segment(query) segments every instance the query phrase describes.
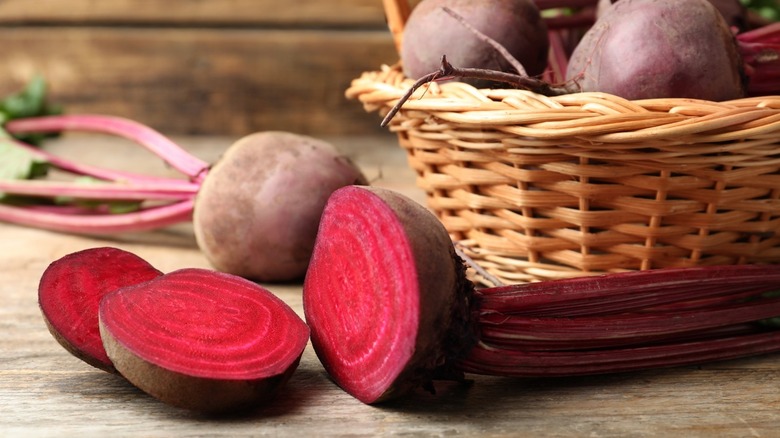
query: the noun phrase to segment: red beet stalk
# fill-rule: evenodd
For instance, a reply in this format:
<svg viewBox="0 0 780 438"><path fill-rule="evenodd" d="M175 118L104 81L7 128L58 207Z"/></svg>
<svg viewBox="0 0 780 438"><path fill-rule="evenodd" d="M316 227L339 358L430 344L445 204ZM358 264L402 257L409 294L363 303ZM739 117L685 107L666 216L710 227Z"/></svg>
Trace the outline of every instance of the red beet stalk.
<svg viewBox="0 0 780 438"><path fill-rule="evenodd" d="M688 342L670 342L660 345L642 346L613 350L601 350L597 349L573 352L539 352L516 349L504 349L479 342L459 364L459 368L464 371L478 374L521 377L567 376L622 372L704 363L780 351L780 332L773 331L764 333L752 333L735 336Z"/></svg>
<svg viewBox="0 0 780 438"><path fill-rule="evenodd" d="M780 265L746 265L652 270L545 282L477 291L478 308L479 341L459 365L467 372L520 376L539 376L591 374L683 365L726 359L780 350L780 332L766 330L754 322L780 315L780 299L769 297L780 281Z"/></svg>
<svg viewBox="0 0 780 438"><path fill-rule="evenodd" d="M780 299L770 297L780 284L780 265L744 265L665 269L630 272L477 290L479 341L459 364L466 372L520 376L539 376L592 374L684 365L727 359L780 350L780 332L766 330L755 322L780 315Z"/></svg>
<svg viewBox="0 0 780 438"><path fill-rule="evenodd" d="M91 166L60 157L10 138L4 140L26 151L34 158L75 177L90 177L98 182L87 184L72 180L61 181L43 180L0 180L0 193L30 197L51 201L64 198L102 203L104 208L84 207L81 203L20 205L0 204L0 221L20 224L58 231L92 234L100 234L153 229L191 220L194 199L209 169L209 164L195 157L158 132L137 122L117 117L84 114L27 118L11 120L5 124L5 129L12 134L36 132L41 133L72 131L86 131L118 136L128 139L144 147L182 174L186 179L158 177ZM139 208L129 212L116 213L105 207L110 202L140 202Z"/></svg>
<svg viewBox="0 0 780 438"><path fill-rule="evenodd" d="M749 95L767 95L780 93L780 22L776 22L737 35L737 42L749 80L747 90Z"/></svg>
<svg viewBox="0 0 780 438"><path fill-rule="evenodd" d="M418 386L430 386L434 379L462 379L464 372L504 376L563 376L619 372L694 364L780 351L780 332L761 322L780 315L780 298L774 294L780 284L780 265L713 266L628 272L475 290L473 284L465 279L465 269L440 221L423 207L394 192L376 188L348 187L334 193L325 209L303 290L304 308L315 352L336 383L363 402L373 403L392 398Z"/></svg>

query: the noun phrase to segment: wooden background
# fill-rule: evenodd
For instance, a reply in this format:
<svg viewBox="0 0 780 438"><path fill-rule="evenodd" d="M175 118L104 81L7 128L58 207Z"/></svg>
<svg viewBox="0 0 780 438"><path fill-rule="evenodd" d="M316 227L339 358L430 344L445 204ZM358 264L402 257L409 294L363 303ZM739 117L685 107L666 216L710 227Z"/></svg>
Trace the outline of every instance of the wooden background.
<svg viewBox="0 0 780 438"><path fill-rule="evenodd" d="M313 135L343 135L381 133L375 114L366 115L359 104L345 99L343 93L350 80L364 71L378 68L383 63L394 63L398 58L386 25L381 0L301 0L285 1L263 0L3 0L0 5L0 95L18 90L35 74L42 73L49 83L52 100L63 105L68 112L95 112L130 117L172 135L242 135L259 130L278 129Z"/></svg>

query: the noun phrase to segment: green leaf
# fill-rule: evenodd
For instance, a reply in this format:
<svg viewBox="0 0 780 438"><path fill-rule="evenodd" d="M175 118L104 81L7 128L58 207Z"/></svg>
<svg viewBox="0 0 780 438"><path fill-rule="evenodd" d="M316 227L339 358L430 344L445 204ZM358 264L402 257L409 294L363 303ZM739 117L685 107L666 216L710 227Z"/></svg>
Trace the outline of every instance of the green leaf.
<svg viewBox="0 0 780 438"><path fill-rule="evenodd" d="M108 207L110 213L115 214L121 214L133 212L140 210L141 206L141 202L135 201L111 201L107 203Z"/></svg>
<svg viewBox="0 0 780 438"><path fill-rule="evenodd" d="M743 5L753 10L758 14L771 21L776 21L780 20L780 6L776 0L742 0Z"/></svg>
<svg viewBox="0 0 780 438"><path fill-rule="evenodd" d="M44 78L39 75L35 75L29 82L24 89L17 93L8 96L0 100L0 125L8 121L13 119L38 116L53 115L62 113L62 108L56 105L52 105L47 102L47 87ZM43 140L59 135L55 133L26 133L15 137L29 144L40 145Z"/></svg>
<svg viewBox="0 0 780 438"><path fill-rule="evenodd" d="M0 179L10 180L19 179L29 179L45 175L49 166L48 162L35 156L29 151L15 145L8 134L0 130Z"/></svg>
<svg viewBox="0 0 780 438"><path fill-rule="evenodd" d="M104 206L108 208L109 213L114 214L118 214L127 213L139 210L141 207L141 201L117 200L105 200L79 199L67 196L59 196L54 199L55 203L61 205L74 205L90 209L96 209ZM89 185L104 184L106 182L87 176L74 179L74 183Z"/></svg>
<svg viewBox="0 0 780 438"><path fill-rule="evenodd" d="M43 110L46 90L46 86L42 77L36 75L21 92L8 96L0 102L0 108L8 119L15 118L30 117L38 114Z"/></svg>

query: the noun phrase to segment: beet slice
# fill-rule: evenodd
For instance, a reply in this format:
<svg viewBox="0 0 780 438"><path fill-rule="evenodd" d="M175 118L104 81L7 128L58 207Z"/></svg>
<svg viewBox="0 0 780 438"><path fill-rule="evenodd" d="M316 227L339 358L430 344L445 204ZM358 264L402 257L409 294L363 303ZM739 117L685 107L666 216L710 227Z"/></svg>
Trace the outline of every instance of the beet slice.
<svg viewBox="0 0 780 438"><path fill-rule="evenodd" d="M452 293L457 289L473 287L464 279L462 263L457 259L449 236L433 215L423 207L394 192L379 188L351 186L334 191L324 210L314 251L304 283L304 316L312 331L312 344L321 362L339 386L364 403L373 403L391 398L416 386L429 384L434 375L446 372L450 365L447 355L453 351L446 338L465 338L456 332L466 325L469 293ZM398 270L399 265L410 269Z"/></svg>
<svg viewBox="0 0 780 438"><path fill-rule="evenodd" d="M99 311L100 332L107 352L118 371L129 381L147 393L171 405L198 411L214 413L243 410L270 399L289 378L297 367L308 340L309 330L301 318L284 302L257 284L237 276L203 269L189 268L175 271L145 283L120 289L106 296L101 303Z"/></svg>
<svg viewBox="0 0 780 438"><path fill-rule="evenodd" d="M69 254L51 263L44 272L39 283L38 294L39 306L49 330L56 340L70 353L94 367L110 372L116 372L103 347L98 326L98 310L100 301L106 294L122 287L146 282L163 274L147 262L134 254L117 248L107 247L98 247Z"/></svg>

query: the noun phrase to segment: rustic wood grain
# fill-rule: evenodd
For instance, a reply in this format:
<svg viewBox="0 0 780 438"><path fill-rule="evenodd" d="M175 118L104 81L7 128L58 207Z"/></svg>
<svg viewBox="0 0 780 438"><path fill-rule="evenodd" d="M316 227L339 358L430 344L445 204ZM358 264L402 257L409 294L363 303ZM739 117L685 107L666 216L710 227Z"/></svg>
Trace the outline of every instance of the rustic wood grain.
<svg viewBox="0 0 780 438"><path fill-rule="evenodd" d="M109 1L77 0L5 0L0 3L0 23L141 24L176 24L185 26L202 25L258 25L291 26L377 27L384 26L384 11L380 0L303 0L289 1L267 0L113 0ZM412 0L410 4L417 4L420 0Z"/></svg>
<svg viewBox="0 0 780 438"><path fill-rule="evenodd" d="M42 74L50 84L52 101L62 104L68 112L96 112L131 117L171 134L235 135L270 129L286 130L308 134L333 135L371 134L380 132L375 117L366 117L359 105L342 97L350 81L362 72L399 59L379 0L351 0L282 2L267 0L176 0L163 2L148 0L113 0L107 3L88 0L9 0L0 2L0 78L0 96L20 89L34 74Z"/></svg>
<svg viewBox="0 0 780 438"><path fill-rule="evenodd" d="M70 252L91 247L111 245L135 252L165 272L184 267L209 267L197 249L188 223L162 231L101 239L66 235L0 224L0 414L0 436L281 436L391 436L590 437L777 437L780 430L780 355L775 355L708 365L618 375L561 379L511 379L474 376L472 385L440 384L436 396L421 391L395 403L367 407L344 393L329 381L311 348L307 348L299 368L282 394L272 403L246 415L232 418L208 418L164 405L138 391L118 377L94 369L69 355L48 333L37 306L36 287L41 274L50 262ZM392 188L422 201L422 192L413 185L414 175L406 168L405 158L390 136L333 139L334 143L351 155L375 184ZM50 147L57 153L75 155L89 162L126 169L168 174L169 170L143 150L127 143L90 136L69 136ZM234 138L179 138L181 144L206 160L214 161ZM302 315L299 284L267 285Z"/></svg>
<svg viewBox="0 0 780 438"><path fill-rule="evenodd" d="M0 28L0 59L0 95L18 90L34 74L41 74L49 81L51 99L71 113L90 112L125 116L151 125L169 134L205 134L240 135L259 130L285 130L307 134L334 135L380 132L376 115L366 115L359 104L343 97L350 81L364 71L394 60L395 53L390 35L384 31L363 31L341 32L319 30L303 31L237 29L195 29L88 27L44 28L36 27Z"/></svg>

